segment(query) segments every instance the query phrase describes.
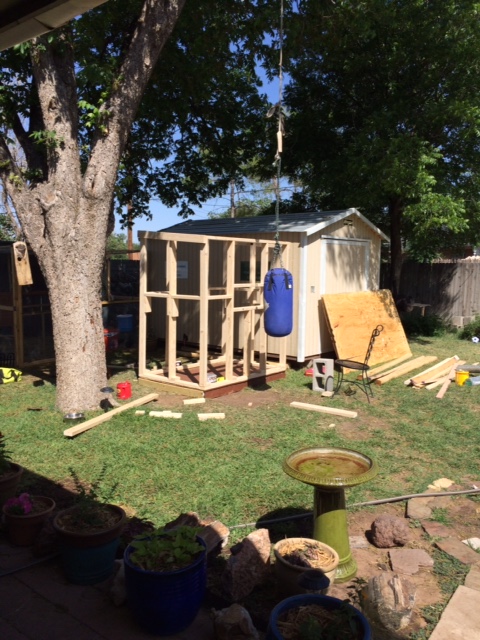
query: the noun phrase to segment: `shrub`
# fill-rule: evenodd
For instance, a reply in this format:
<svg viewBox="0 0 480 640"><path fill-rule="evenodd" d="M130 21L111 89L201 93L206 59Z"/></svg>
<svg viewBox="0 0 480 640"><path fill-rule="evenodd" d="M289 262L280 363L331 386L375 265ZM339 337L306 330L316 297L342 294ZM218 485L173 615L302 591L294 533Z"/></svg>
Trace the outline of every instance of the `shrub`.
<svg viewBox="0 0 480 640"><path fill-rule="evenodd" d="M417 336L427 336L425 337L439 336L444 334L448 331L448 327L444 320L439 316L434 314L422 316L422 315L410 313L400 313L399 315L405 332L408 337Z"/></svg>
<svg viewBox="0 0 480 640"><path fill-rule="evenodd" d="M459 334L459 338L462 339L470 340L475 337L480 338L480 316L476 320L464 326L461 330Z"/></svg>

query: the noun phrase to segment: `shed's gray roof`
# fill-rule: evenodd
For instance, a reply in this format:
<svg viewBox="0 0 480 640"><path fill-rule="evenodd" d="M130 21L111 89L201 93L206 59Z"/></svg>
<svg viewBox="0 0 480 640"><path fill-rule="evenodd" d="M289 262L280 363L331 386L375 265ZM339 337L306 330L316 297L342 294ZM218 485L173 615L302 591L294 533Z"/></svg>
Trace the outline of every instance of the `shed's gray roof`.
<svg viewBox="0 0 480 640"><path fill-rule="evenodd" d="M228 236L239 234L246 236L262 233L276 233L276 215L267 216L257 216L242 218L234 218L198 220L190 219L178 224L162 229L161 232L221 236ZM387 236L356 210L352 209L331 211L321 211L305 213L281 214L279 218L279 231L283 232L313 234L345 218L356 215L385 240L389 240Z"/></svg>

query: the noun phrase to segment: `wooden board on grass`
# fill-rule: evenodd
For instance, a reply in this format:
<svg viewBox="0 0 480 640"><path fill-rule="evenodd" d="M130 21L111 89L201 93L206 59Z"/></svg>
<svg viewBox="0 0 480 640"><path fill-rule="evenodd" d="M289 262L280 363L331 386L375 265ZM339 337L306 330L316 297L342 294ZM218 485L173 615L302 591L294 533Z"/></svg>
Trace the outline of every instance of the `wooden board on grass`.
<svg viewBox="0 0 480 640"><path fill-rule="evenodd" d="M411 351L390 290L380 290L337 294L327 294L322 297L323 304L333 344L338 358L357 360L363 363L372 332L378 325L382 325L383 329L376 341L369 362L370 366L406 356L412 356Z"/></svg>
<svg viewBox="0 0 480 640"><path fill-rule="evenodd" d="M422 387L430 382L433 382L443 377L449 373L452 366L458 364L459 359L457 355L447 358L427 369L404 381L404 385L410 385Z"/></svg>
<svg viewBox="0 0 480 640"><path fill-rule="evenodd" d="M419 368L436 360L437 356L419 356L391 370L379 375L375 380L375 384L381 385L404 374Z"/></svg>

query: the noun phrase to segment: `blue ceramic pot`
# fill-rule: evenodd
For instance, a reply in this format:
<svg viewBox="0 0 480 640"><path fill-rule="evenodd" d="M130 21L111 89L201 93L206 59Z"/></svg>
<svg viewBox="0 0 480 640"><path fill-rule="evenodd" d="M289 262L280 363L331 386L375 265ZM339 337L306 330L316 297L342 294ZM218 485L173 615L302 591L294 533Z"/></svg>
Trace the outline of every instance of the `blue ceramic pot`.
<svg viewBox="0 0 480 640"><path fill-rule="evenodd" d="M273 609L270 617L269 626L267 631L266 640L283 640L284 637L279 630L277 623L280 616L289 610L300 606L317 605L324 607L325 609L332 610L338 609L345 604L343 600L329 596L318 594L304 594L293 596L282 601ZM369 624L363 613L348 603L347 606L354 612L359 624L361 631L360 640L371 640L371 629Z"/></svg>
<svg viewBox="0 0 480 640"><path fill-rule="evenodd" d="M191 625L199 611L205 594L207 577L206 566L206 550L191 565L177 570L161 572L144 570L131 563L130 556L134 549L130 544L126 549L124 555L125 581L128 604L138 625L150 633L162 636L167 636L179 633ZM205 543L201 538L197 538L198 542L205 548Z"/></svg>

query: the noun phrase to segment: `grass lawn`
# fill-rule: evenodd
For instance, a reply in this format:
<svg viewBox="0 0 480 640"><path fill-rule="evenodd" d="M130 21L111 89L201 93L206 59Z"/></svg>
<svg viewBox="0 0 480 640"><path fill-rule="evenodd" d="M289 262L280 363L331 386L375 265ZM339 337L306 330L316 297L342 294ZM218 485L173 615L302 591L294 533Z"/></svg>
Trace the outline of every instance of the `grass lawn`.
<svg viewBox="0 0 480 640"><path fill-rule="evenodd" d="M213 516L229 526L252 522L280 510L312 510L312 488L288 477L281 468L284 457L303 446L337 446L357 449L377 461L381 473L363 486L347 490L347 501L351 503L423 491L436 478L447 477L460 484L480 478L478 463L480 451L480 387L460 387L453 384L442 400L434 398L437 390L417 390L404 385L405 376L374 388L375 398L370 405L360 390L353 396L340 395L331 400L311 391L311 379L304 376L304 370L291 369L286 378L262 390L248 390L199 405L183 406L181 397L161 395L158 403L145 406L145 410L169 408L184 412L182 420L168 420L135 415L134 409L115 416L109 421L73 439L64 438L62 415L55 411L55 386L50 382L25 375L23 382L0 386L0 423L13 459L28 469L23 481L27 490L39 475L59 483L68 479L70 466L86 482L94 482L105 462L107 466L105 489L118 481L116 501L138 516L162 525L186 511L197 511L201 517ZM456 333L411 341L413 355L437 355L439 361L455 354L470 363L480 361L480 346L457 338ZM289 406L292 399L359 411L356 419L302 411ZM131 380L134 399L153 391L137 381L132 370L125 370L110 380L113 387L118 381ZM197 419L197 411L225 411L226 420L201 422Z"/></svg>

